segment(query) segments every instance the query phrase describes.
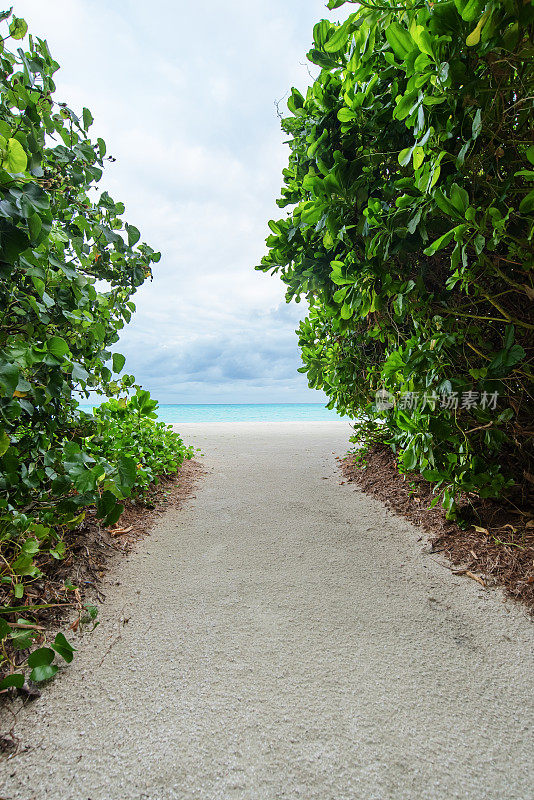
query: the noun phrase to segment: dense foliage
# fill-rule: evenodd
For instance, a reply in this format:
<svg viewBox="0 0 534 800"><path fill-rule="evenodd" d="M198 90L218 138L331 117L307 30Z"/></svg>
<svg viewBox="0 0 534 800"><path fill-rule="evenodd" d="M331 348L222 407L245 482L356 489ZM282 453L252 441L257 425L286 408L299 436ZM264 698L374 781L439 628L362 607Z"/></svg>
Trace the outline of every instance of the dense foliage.
<svg viewBox="0 0 534 800"><path fill-rule="evenodd" d="M141 241L138 229L122 220L124 205L95 190L107 158L104 140L91 141L87 132L94 120L86 107L80 116L55 98L53 76L58 68L44 40L27 35L27 23L8 12L0 12L0 20L7 28L0 47L0 526L2 594L13 602L0 608L0 614L30 613L33 607L26 598L26 591L41 575L43 559L62 559L68 549L68 531L81 522L86 506L95 505L104 524L113 524L122 511L121 499L143 491L157 475L174 470L190 453L178 435L154 422L155 403L146 392L139 392L129 401L109 401L93 417L80 412L77 399L91 391L110 396L135 386L133 376L113 379L123 369L125 358L110 350L135 308L131 298L161 256ZM0 639L8 638L24 651L32 641L31 618L0 623ZM53 649L42 648L30 658L34 678L53 675ZM56 651L70 660L71 653L60 638ZM4 686L22 681L21 674L8 678ZM17 45L24 38L27 50Z"/></svg>
<svg viewBox="0 0 534 800"><path fill-rule="evenodd" d="M192 458L193 448L185 446L179 434L166 424L157 421L157 403L146 390L139 390L130 398L110 399L95 409L94 413L98 424L96 434L86 442L85 450L99 461L93 473L96 483L103 474L112 474L117 467L122 470L120 481L122 487L137 495L145 491L162 476L174 474L186 458Z"/></svg>
<svg viewBox="0 0 534 800"><path fill-rule="evenodd" d="M449 514L454 514L456 495L463 490L491 498L533 480L533 301L534 143L532 127L534 42L534 4L528 0L462 0L398 4L371 0L360 4L341 26L322 19L314 28L314 45L307 58L321 69L305 96L293 88L282 128L289 135L290 156L279 206L292 208L286 217L270 223L269 251L259 269L281 273L289 299L306 295L311 309L297 332L310 385L327 391L331 406L362 420L369 431L382 425L404 471L418 470L435 484ZM342 6L345 0L330 0L329 8Z"/></svg>

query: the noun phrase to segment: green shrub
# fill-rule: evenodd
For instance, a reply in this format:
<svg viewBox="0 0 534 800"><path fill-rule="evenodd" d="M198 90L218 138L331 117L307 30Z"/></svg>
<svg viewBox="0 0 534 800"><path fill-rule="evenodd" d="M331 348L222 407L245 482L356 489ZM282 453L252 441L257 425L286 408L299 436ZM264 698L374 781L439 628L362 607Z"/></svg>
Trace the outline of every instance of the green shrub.
<svg viewBox="0 0 534 800"><path fill-rule="evenodd" d="M93 410L97 424L97 432L86 445L85 450L96 458L99 464L108 466L109 474L120 471L119 483L123 497L141 494L153 483L157 483L160 477L175 474L185 459L190 459L194 452L193 447L186 447L178 433L169 426L161 422L157 422L157 401L152 399L146 390L138 390L132 398L111 399Z"/></svg>
<svg viewBox="0 0 534 800"><path fill-rule="evenodd" d="M28 587L42 576L40 565L65 557L65 538L83 519L86 507L95 505L104 524L112 524L122 512L120 500L142 490L159 475L173 471L189 453L178 436L150 418L155 405L146 393L138 393L128 404L120 422L112 400L93 418L78 412L78 398L93 392L110 397L136 385L133 376L117 377L124 367L124 356L110 351L135 309L131 299L161 255L140 241L139 229L123 221L124 205L96 189L107 159L105 142L99 137L93 142L87 133L94 119L86 107L79 115L55 98L54 75L58 68L44 40L29 35L27 50L21 47L28 25L9 11L0 13L4 29L0 51L0 541L1 553L0 582L4 604L0 609L1 669L7 668L5 643L23 650L30 648L36 633L31 627L36 609L24 596ZM55 651L68 661L73 656L59 634L51 648L40 648L29 659L35 681L51 677L58 668L52 664ZM21 684L21 672L0 683L0 688Z"/></svg>
<svg viewBox="0 0 534 800"><path fill-rule="evenodd" d="M8 27L0 56L0 344L0 540L6 548L34 548L55 547L57 529L72 523L86 505L99 500L99 492L87 469L88 455L81 450L87 426L77 411L79 395L93 391L110 395L134 384L133 376L113 380L124 367L124 356L109 351L135 308L131 296L151 273L151 266L160 256L140 241L140 231L122 220L123 204L114 202L107 192L94 193L107 157L104 140L91 141L87 132L93 120L88 108L79 115L54 98L55 85L52 77L58 68L44 40L30 36L26 53L15 41L16 53L7 50L9 39L20 40L26 35L27 23L5 11L0 18ZM28 559L23 556L15 572L24 576Z"/></svg>
<svg viewBox="0 0 534 800"><path fill-rule="evenodd" d="M289 138L290 156L279 206L292 208L286 217L270 223L269 251L258 269L280 273L289 298L307 296L310 315L299 325L299 341L310 386L323 389L330 396L330 406L354 417L385 421L391 443L405 471L419 471L436 484L449 514L455 514L455 496L462 490L493 498L533 477L533 282L534 144L532 136L534 7L533 2L459 0L429 4L363 3L341 26L322 19L314 28L314 45L307 57L321 69L305 96L293 88L282 128ZM390 408L376 403L377 389L391 394ZM341 6L344 0L330 0L329 8Z"/></svg>

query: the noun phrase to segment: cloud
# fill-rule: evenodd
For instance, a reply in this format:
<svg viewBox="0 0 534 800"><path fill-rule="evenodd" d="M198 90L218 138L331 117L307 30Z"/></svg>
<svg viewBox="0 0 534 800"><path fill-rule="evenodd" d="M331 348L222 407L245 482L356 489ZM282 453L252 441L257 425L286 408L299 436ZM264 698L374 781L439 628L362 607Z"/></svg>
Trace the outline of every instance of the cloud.
<svg viewBox="0 0 534 800"><path fill-rule="evenodd" d="M234 401L239 402L267 402L320 401L314 394L308 398L305 377L296 371L302 364L295 342L294 330L298 323L299 311L293 307L282 304L272 309L244 309L239 312L212 312L207 331L179 330L166 313L146 320L146 326L129 327L125 332L121 348L129 353L126 368L137 376L141 374L162 402L194 402L199 390L197 386L203 386L199 400L210 402ZM267 392L270 400L264 399Z"/></svg>
<svg viewBox="0 0 534 800"><path fill-rule="evenodd" d="M227 0L206 0L200 5L157 0L149 8L140 0L18 0L16 13L27 18L32 32L46 39L62 68L57 75L57 97L76 107L88 106L96 119L91 134L104 137L117 162L107 168L102 187L126 204L126 218L141 229L144 240L163 253L153 281L142 287L134 298L138 309L117 348L127 356L127 368L163 402L282 402L321 401L321 394L308 389L305 376L296 372L301 363L294 331L306 307L284 304L284 288L279 279L254 271L264 252L268 219L281 215L275 204L287 155L274 105L294 84L304 90L310 79L305 54L310 45L313 23L329 14L320 0ZM333 13L346 18L351 4Z"/></svg>

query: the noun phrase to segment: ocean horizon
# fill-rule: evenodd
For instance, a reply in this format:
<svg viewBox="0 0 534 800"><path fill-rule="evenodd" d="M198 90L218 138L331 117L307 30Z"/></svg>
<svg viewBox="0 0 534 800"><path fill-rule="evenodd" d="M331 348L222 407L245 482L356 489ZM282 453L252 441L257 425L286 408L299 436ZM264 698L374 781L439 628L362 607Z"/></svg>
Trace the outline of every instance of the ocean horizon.
<svg viewBox="0 0 534 800"><path fill-rule="evenodd" d="M211 404L160 404L158 408L158 420L168 424L204 422L262 422L275 421L279 422L316 421L333 421L348 420L348 417L342 417L334 411L326 408L322 403L267 403L235 404L213 403ZM81 403L80 408L85 411L89 411L99 404Z"/></svg>

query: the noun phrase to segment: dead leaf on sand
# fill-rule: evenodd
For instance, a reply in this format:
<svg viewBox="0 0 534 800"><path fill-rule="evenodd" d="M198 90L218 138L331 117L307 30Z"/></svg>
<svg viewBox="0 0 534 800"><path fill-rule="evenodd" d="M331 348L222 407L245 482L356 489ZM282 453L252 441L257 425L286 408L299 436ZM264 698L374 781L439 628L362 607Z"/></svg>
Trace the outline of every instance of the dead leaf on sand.
<svg viewBox="0 0 534 800"><path fill-rule="evenodd" d="M486 584L482 578L468 570L465 570L465 575L472 579L476 581L482 586L486 589Z"/></svg>

